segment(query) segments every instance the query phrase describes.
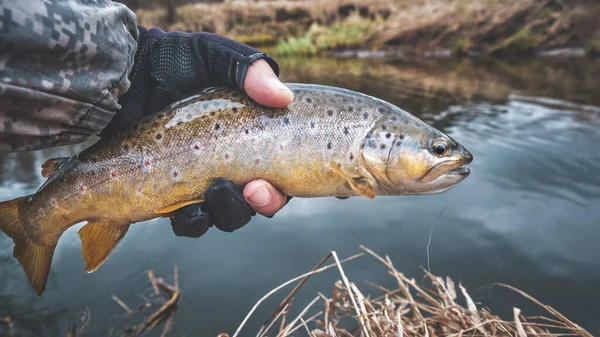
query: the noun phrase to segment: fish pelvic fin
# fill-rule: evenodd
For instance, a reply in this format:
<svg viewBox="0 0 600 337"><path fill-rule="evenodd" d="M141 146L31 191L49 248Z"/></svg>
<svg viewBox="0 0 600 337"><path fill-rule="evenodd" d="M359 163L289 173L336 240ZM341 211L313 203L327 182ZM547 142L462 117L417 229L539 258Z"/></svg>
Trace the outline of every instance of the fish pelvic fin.
<svg viewBox="0 0 600 337"><path fill-rule="evenodd" d="M104 222L89 222L79 230L78 234L82 244L82 254L86 267L86 272L91 273L100 268L105 262L126 234L131 224L130 223Z"/></svg>
<svg viewBox="0 0 600 337"><path fill-rule="evenodd" d="M155 213L164 214L171 213L179 209L189 205L192 204L201 203L205 201L202 199L193 199L195 200L191 200L183 202L182 202L169 206L155 210Z"/></svg>
<svg viewBox="0 0 600 337"><path fill-rule="evenodd" d="M13 256L18 260L24 270L29 282L39 296L44 292L53 256L58 240L50 245L44 245L30 240L23 226L23 223L19 216L19 208L26 202L27 196L0 203L0 230L12 238L15 245L13 252Z"/></svg>

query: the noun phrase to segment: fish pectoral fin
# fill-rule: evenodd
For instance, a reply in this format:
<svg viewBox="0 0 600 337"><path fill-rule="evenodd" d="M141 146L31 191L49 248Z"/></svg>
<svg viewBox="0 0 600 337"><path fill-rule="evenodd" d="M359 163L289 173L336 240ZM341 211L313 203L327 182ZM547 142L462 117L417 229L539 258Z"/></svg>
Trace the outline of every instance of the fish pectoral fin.
<svg viewBox="0 0 600 337"><path fill-rule="evenodd" d="M46 178L56 173L65 163L69 161L70 157L58 157L56 158L52 158L47 160L43 163L41 167L42 169L41 173L42 177Z"/></svg>
<svg viewBox="0 0 600 337"><path fill-rule="evenodd" d="M370 199L373 199L375 196L375 191L373 187L366 178L354 178L348 181L348 182L352 189L357 193Z"/></svg>
<svg viewBox="0 0 600 337"><path fill-rule="evenodd" d="M162 214L166 213L170 213L176 210L184 207L188 205L197 203L201 203L205 200L201 199L196 199L188 201L182 202L169 206L155 210L155 213L160 213Z"/></svg>
<svg viewBox="0 0 600 337"><path fill-rule="evenodd" d="M126 234L131 224L129 223L125 224L114 222L89 222L79 230L78 234L82 244L82 253L86 268L86 272L91 273L97 270L107 259Z"/></svg>
<svg viewBox="0 0 600 337"><path fill-rule="evenodd" d="M373 187L370 183L369 180L363 177L352 177L341 170L341 169L335 162L331 162L331 165L334 171L335 172L348 182L349 186L358 194L366 197L372 200L375 196L375 191Z"/></svg>

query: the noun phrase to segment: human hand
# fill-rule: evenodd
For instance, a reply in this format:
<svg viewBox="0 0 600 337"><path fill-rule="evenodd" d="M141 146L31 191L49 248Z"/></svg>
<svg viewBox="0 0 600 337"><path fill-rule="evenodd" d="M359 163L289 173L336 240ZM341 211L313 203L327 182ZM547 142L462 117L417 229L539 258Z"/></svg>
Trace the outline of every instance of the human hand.
<svg viewBox="0 0 600 337"><path fill-rule="evenodd" d="M146 31L143 27L139 27L140 31L136 61L130 75L131 87L120 99L121 109L100 136L105 137L128 128L132 124L147 115L158 112L168 105L202 88L219 85L231 86L245 93L259 104L271 107L285 107L293 101L293 94L277 77L279 69L277 63L269 56L241 43L211 33L184 33L178 32L166 33L157 29ZM242 191L225 178L213 185L204 196L205 202L201 205L195 204L186 206L176 211L171 221L175 234L181 236L198 237L204 234L210 226L214 225L221 230L230 232L244 226L257 213L270 218L290 200L269 183L263 180L252 181L245 185Z"/></svg>

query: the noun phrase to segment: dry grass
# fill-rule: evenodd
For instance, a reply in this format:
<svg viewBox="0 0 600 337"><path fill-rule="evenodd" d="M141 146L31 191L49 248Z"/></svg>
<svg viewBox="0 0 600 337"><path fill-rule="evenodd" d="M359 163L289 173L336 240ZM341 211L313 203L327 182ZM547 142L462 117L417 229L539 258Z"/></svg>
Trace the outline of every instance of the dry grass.
<svg viewBox="0 0 600 337"><path fill-rule="evenodd" d="M303 331L311 337L335 337L358 336L366 337L441 336L519 336L574 336L591 337L591 334L549 306L545 305L523 292L508 285L500 284L495 285L510 289L544 309L550 317L525 317L519 308L514 308L514 314L511 320L504 320L484 308L478 308L464 287L460 284L456 285L448 276L444 279L425 271L425 279L430 286L419 285L414 279L408 278L396 269L388 256L384 258L361 246L364 251L385 265L389 273L397 282L398 288L393 290L374 285L383 295L376 297L363 294L355 284L348 279L342 265L344 261L358 257L362 254L340 261L335 252L331 252L313 271L285 283L272 291L260 300L250 312L232 337L240 336L246 321L254 311L265 299L285 286L297 281L302 280L280 305L257 333L245 333L245 335L288 337L297 335L296 332ZM333 267L337 268L341 277L334 285L332 295L328 297L320 293L294 318L288 318L291 299L311 275ZM321 267L330 257L334 260L333 264ZM464 300L465 305L459 304L459 296ZM226 333L218 337L229 337Z"/></svg>
<svg viewBox="0 0 600 337"><path fill-rule="evenodd" d="M365 49L399 49L406 52L418 52L445 49L464 55L477 54L520 55L550 48L585 47L600 30L600 24L596 19L600 11L600 7L580 0L398 0L372 0L368 2L357 0L346 0L262 1L231 1L215 4L201 3L181 6L177 10L175 25L166 25L166 10L137 10L139 21L143 26L159 26L169 30L196 31L207 31L225 35L257 47L271 46L286 40L290 44L298 44L299 48L291 47L283 48L285 54L297 50L301 54L312 54L312 49L334 50L342 48ZM311 32L317 28L325 31L325 36L334 35L337 26L348 32L357 26L347 22L352 13L364 20L360 25L368 27L368 34L342 34L323 45L311 40Z"/></svg>

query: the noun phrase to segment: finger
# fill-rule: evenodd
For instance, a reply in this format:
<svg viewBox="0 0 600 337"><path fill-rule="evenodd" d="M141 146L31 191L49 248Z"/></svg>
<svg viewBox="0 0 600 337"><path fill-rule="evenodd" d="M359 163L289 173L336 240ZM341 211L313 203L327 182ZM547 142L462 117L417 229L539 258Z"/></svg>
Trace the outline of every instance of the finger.
<svg viewBox="0 0 600 337"><path fill-rule="evenodd" d="M253 209L258 213L264 216L269 217L281 210L286 203L287 197L276 189L276 188L266 181L260 179L252 181L245 186L243 192L243 196Z"/></svg>
<svg viewBox="0 0 600 337"><path fill-rule="evenodd" d="M277 108L285 107L292 102L294 97L292 92L282 83L280 81L266 61L261 59L253 63L248 69L244 83L244 89L249 96L258 103L267 106Z"/></svg>

